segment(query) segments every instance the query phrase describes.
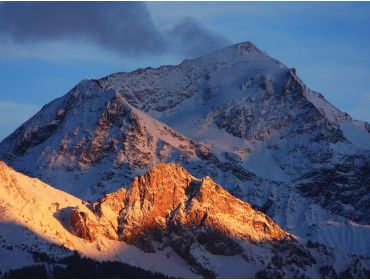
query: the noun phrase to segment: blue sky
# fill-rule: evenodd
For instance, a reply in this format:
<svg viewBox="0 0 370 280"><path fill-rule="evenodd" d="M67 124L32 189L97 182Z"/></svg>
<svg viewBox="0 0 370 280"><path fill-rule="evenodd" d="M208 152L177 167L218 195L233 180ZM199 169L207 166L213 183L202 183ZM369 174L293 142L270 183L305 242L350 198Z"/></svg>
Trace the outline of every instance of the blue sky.
<svg viewBox="0 0 370 280"><path fill-rule="evenodd" d="M15 13L9 22L0 20L0 139L4 138L48 102L64 94L82 79L97 78L119 71L128 71L141 67L180 63L185 58L200 54L218 46L250 40L260 48L290 67L295 67L298 74L309 87L322 93L332 103L340 109L349 113L356 119L370 121L370 35L370 2L147 2L135 7L128 7L123 13L134 14L130 21L122 21L118 33L107 34L113 37L121 32L125 34L121 39L106 43L98 33L79 40L79 33L65 27L63 36L54 36L54 29L48 29L35 25L32 30L21 30L25 26L20 23L17 32L5 28L7 23L14 27L14 20L18 7L7 10L7 15ZM138 33L146 36L129 36L130 31L142 25ZM200 45L189 45L189 37L193 36L195 41L205 39ZM187 47L180 51L172 45L172 40ZM97 19L99 25L111 30L110 23L100 24ZM8 7L0 3L0 12ZM142 23L143 12L147 21ZM135 21L136 13L140 21ZM96 18L93 12L90 17ZM42 32L49 35L41 36Z"/></svg>

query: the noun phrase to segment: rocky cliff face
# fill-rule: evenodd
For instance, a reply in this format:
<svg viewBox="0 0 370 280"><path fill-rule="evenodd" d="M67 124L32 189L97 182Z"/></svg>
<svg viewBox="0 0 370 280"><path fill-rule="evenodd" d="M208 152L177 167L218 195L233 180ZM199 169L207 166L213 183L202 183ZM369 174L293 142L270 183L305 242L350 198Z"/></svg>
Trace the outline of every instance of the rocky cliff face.
<svg viewBox="0 0 370 280"><path fill-rule="evenodd" d="M132 185L127 191L122 189L105 197L93 204L93 211L105 227L108 221L112 222L107 232L109 237L141 246L146 240L155 240L159 242L168 242L172 235L182 234L192 232L196 238L208 243L206 236L224 236L225 239L245 240L256 243L283 240L291 237L268 217L264 214L254 210L249 204L234 197L218 184L208 177L197 179L180 166L175 164L158 164L142 177L136 177ZM92 232L96 226L92 218L75 208L71 213L71 223L78 234L88 240L95 240L89 232L89 228ZM154 250L153 244L149 241L146 245L149 252ZM108 232L117 232L112 235ZM224 246L226 251L229 246ZM220 250L220 254L225 254Z"/></svg>

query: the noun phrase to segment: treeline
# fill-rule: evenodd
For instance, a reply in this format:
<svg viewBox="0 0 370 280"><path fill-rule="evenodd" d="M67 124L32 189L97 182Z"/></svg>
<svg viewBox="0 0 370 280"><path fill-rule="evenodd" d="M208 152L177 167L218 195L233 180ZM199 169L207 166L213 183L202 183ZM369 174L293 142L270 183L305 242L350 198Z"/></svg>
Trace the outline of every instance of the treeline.
<svg viewBox="0 0 370 280"><path fill-rule="evenodd" d="M13 279L30 279L39 278L43 279L47 278L47 274L46 269L44 265L32 265L34 266L30 266L12 270L5 272L2 278Z"/></svg>
<svg viewBox="0 0 370 280"><path fill-rule="evenodd" d="M57 261L52 261L49 259L45 259L45 256L36 256L44 260L43 264L30 266L12 270L5 273L2 278L13 279L18 278L22 279L45 278L75 278L79 279L92 278L111 278L152 279L159 279L168 278L167 276L161 273L151 272L124 263L113 261L115 262L109 261L99 262L79 255L77 253L63 258ZM49 275L47 269L46 265L48 265Z"/></svg>

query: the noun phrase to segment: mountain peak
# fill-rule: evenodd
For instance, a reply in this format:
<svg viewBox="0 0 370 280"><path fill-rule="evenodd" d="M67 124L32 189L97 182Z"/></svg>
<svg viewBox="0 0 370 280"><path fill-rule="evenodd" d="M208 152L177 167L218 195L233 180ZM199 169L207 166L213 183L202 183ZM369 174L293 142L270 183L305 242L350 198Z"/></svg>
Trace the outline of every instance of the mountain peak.
<svg viewBox="0 0 370 280"><path fill-rule="evenodd" d="M223 53L228 53L228 52L237 54L241 56L256 54L263 54L263 52L259 49L250 41L246 41L238 43L216 50L208 54L209 55L211 55L213 53L215 54L225 52Z"/></svg>
<svg viewBox="0 0 370 280"><path fill-rule="evenodd" d="M173 232L179 233L187 231L213 231L222 232L226 238L245 240L257 242L287 239L288 234L263 213L256 211L247 203L235 198L222 187L207 176L202 179L197 179L182 167L176 164L158 164L140 178L136 177L130 188L125 192L120 189L116 195L109 195L112 202L123 201L122 209L115 209L118 220L117 228L119 239L143 248L148 251L154 251L153 244L143 241L152 236L158 240L158 233L162 238L169 238L168 233ZM99 201L94 205L94 209L101 209ZM99 211L100 217L105 216Z"/></svg>
<svg viewBox="0 0 370 280"><path fill-rule="evenodd" d="M148 172L139 178L137 176L135 179L135 183L144 185L147 187L151 187L150 182L153 182L155 188L158 189L157 182L159 181L163 181L161 188L169 181L179 182L179 185L184 185L183 182L189 182L197 179L191 175L191 174L180 165L172 163L162 163L153 166Z"/></svg>
<svg viewBox="0 0 370 280"><path fill-rule="evenodd" d="M262 51L255 46L251 41L246 41L242 42L235 44L229 47L232 48L238 48L236 49L246 51L250 53L253 52L257 52L262 53Z"/></svg>
<svg viewBox="0 0 370 280"><path fill-rule="evenodd" d="M270 66L278 65L279 67L283 66L282 64L265 53L256 47L253 43L249 41L245 41L223 48L210 52L198 57L191 59L186 59L181 65L196 65L202 69L207 71L211 71L224 68L241 62L254 61L260 61L271 64Z"/></svg>
<svg viewBox="0 0 370 280"><path fill-rule="evenodd" d="M155 176L172 176L177 175L185 177L192 177L191 174L180 165L175 163L161 163L153 166L146 174L147 175L152 177Z"/></svg>

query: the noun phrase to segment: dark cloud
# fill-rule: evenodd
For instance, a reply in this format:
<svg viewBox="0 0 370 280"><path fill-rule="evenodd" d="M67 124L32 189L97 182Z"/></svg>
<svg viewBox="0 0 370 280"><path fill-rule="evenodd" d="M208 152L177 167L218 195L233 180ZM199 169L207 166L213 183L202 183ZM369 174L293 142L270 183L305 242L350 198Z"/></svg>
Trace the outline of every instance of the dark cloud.
<svg viewBox="0 0 370 280"><path fill-rule="evenodd" d="M144 3L138 2L129 2L127 3L117 2L6 2L0 6L0 30L18 42L60 39L84 40L88 40L110 49L124 53L125 52L134 53L149 52L158 53L164 48L164 41L161 34L153 23L149 13Z"/></svg>
<svg viewBox="0 0 370 280"><path fill-rule="evenodd" d="M18 43L64 39L80 41L85 40L95 43L105 48L124 54L146 54L181 53L185 55L198 55L211 49L227 45L227 39L207 30L191 19L185 19L170 30L162 33L153 22L145 3L141 2L2 2L0 6L0 34L6 35Z"/></svg>
<svg viewBox="0 0 370 280"><path fill-rule="evenodd" d="M206 53L219 48L226 46L230 44L229 40L223 36L209 30L200 25L198 22L191 18L185 18L176 25L171 29L166 32L167 38L169 40L169 44L174 45L176 50L177 49L184 54L192 56Z"/></svg>

